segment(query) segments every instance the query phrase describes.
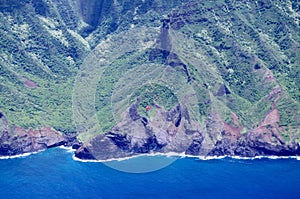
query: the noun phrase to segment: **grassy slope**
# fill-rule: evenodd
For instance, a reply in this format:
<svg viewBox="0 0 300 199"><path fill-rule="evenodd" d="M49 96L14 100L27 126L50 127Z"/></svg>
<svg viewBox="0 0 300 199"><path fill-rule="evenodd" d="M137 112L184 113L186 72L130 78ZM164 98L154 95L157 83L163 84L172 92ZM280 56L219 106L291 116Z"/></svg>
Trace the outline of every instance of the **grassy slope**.
<svg viewBox="0 0 300 199"><path fill-rule="evenodd" d="M96 16L102 19L97 27L93 18L93 13L84 13L91 16L81 17L76 6L76 1L65 1L61 0L43 1L12 0L0 2L0 89L1 93L0 98L0 110L8 119L11 125L17 125L24 128L37 128L46 125L52 125L55 129L67 132L75 132L76 130L72 115L72 95L74 83L78 70L87 54L105 37L112 32L117 30L121 31L131 25L134 11L136 7L140 7L136 14L141 15L145 14L151 16L142 19L138 19L138 24L152 24L159 25L159 17L174 5L180 1L175 0L171 2L147 1L143 3L139 1L136 2L128 1L119 2L118 5L113 5L113 1L105 1L100 9L94 12L101 12L101 16ZM27 79L39 86L35 88L30 88L24 84ZM81 20L86 18L94 23L90 25ZM151 5L155 11L151 11L151 15L147 13ZM83 6L93 6L83 1Z"/></svg>
<svg viewBox="0 0 300 199"><path fill-rule="evenodd" d="M275 104L279 111L281 118L278 125L286 130L281 132L288 137L298 137L300 124L300 108L299 55L295 53L299 48L299 19L296 15L299 10L299 4L292 4L289 0L284 3L259 1L255 2L245 1L239 2L221 1L205 1L188 4L184 8L176 10L168 17L172 24L171 28L176 29L175 34L171 34L174 50L188 67L188 71L193 78L192 84L197 93L200 116L199 120L203 125L209 113L217 109L224 121L232 123L231 113L235 113L240 119L241 124L245 127L244 132L259 126L271 108L271 104L275 102L274 97L268 97L269 93L278 85L282 88L281 96ZM111 103L110 99L116 82L125 71L130 69L125 67L149 62L149 55L145 52L121 59L111 66L100 84L97 104L99 121L107 125L108 129L114 125L111 109ZM231 94L218 95L218 91L223 84ZM180 38L176 33L180 25L180 32L184 34L186 38ZM107 122L107 118L112 121L111 125Z"/></svg>
<svg viewBox="0 0 300 199"><path fill-rule="evenodd" d="M201 4L197 4L200 11L196 19L206 19L200 23L194 22L184 28L185 33L199 42L202 49L205 49L205 59L210 60L211 67L217 67L219 76L222 78L220 83L224 83L230 90L232 94L221 97L220 100L224 102L226 106L243 118L243 124L249 128L253 128L260 123L268 111L272 101L268 100L264 98L271 90L276 85L280 85L284 91L278 107L282 116L279 126L288 123L290 130L299 131L300 90L299 73L300 68L299 61L299 55L293 52L299 51L299 3L292 4L288 0L286 3L271 2L263 3L262 1L254 2L245 1L238 3L217 1L220 3L217 7L214 3L204 2ZM267 72L275 77L273 81L266 81L266 76ZM298 12L298 18L295 16ZM295 111L286 111L291 109Z"/></svg>
<svg viewBox="0 0 300 199"><path fill-rule="evenodd" d="M263 120L273 102L265 97L276 85L280 85L283 90L282 96L276 104L281 116L280 125L284 127L291 136L299 133L300 118L300 81L299 72L300 63L299 50L300 46L299 13L299 3L295 1L198 1L176 9L167 17L172 7L179 5L180 1L164 2L157 1L133 2L129 3L125 1L115 7L109 2L104 4L102 21L92 32L80 19L73 4L67 4L58 0L48 4L26 6L22 5L22 1L10 1L14 6L1 5L0 30L0 74L0 109L8 118L11 124L16 124L22 127L36 127L48 124L61 131L72 132L76 131L72 118L72 96L73 86L78 69L87 53L111 32L119 33L130 26L149 26L156 27L161 26L161 18L170 18L173 23L172 28L184 34L187 39L180 40L176 35L171 34L173 45L178 47L174 49L180 56L181 60L187 67L188 73L194 78L190 83L196 92L200 116L199 120L203 125L210 111L217 109L225 121L232 122L230 115L234 111L239 117L242 124L247 129L255 128ZM149 51L132 53L113 62L99 83L96 98L97 115L105 131L110 129L115 123L111 105L111 97L115 87L122 74L147 63L165 64L163 58L150 59ZM24 85L25 78L39 84L38 88L30 88ZM221 95L216 94L223 84L229 90L231 94ZM267 72L275 77L273 81L264 81ZM185 76L182 68L175 68L180 75ZM181 41L189 41L193 45L189 46ZM79 34L87 36L84 40Z"/></svg>
<svg viewBox="0 0 300 199"><path fill-rule="evenodd" d="M75 128L72 121L71 98L73 82L78 69L87 50L83 46L81 42L68 31L77 26L79 20L72 11L72 7L65 5L58 8L53 4L51 8L45 4L36 6L23 3L23 1L18 2L10 1L11 4L24 4L19 7L17 6L7 5L8 9L1 5L0 40L0 74L1 72L0 85L1 92L0 99L0 109L11 123L26 128L32 127L34 128L46 125L50 125L59 130L70 132L74 132ZM39 86L35 88L31 88L25 85L25 80L30 80ZM47 11L43 10L43 6Z"/></svg>

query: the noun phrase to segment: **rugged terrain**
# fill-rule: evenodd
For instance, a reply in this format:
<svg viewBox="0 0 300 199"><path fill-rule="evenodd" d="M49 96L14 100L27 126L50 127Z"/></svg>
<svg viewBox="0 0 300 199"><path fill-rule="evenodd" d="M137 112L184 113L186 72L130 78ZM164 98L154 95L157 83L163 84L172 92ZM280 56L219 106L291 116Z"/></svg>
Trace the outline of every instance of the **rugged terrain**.
<svg viewBox="0 0 300 199"><path fill-rule="evenodd" d="M113 1L65 1L57 0L45 1L0 1L1 28L0 71L0 108L1 114L0 155L13 155L40 150L59 145L74 145L77 149L76 156L83 159L103 159L155 152L173 152L207 156L233 155L251 157L259 155L274 155L287 156L300 154L300 53L300 4L296 1L247 1L200 1L185 0L161 1L157 0Z"/></svg>

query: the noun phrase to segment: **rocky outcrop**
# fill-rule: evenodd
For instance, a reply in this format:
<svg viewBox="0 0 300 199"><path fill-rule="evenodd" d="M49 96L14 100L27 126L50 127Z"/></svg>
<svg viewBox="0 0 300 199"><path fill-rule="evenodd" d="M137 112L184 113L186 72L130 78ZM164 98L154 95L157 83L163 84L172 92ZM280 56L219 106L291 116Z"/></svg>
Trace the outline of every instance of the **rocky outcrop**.
<svg viewBox="0 0 300 199"><path fill-rule="evenodd" d="M212 112L210 117L206 121L206 129L201 128L198 124L198 122L191 119L188 111L182 103L177 105L169 111L164 110L161 106L155 106L155 116L143 117L138 112L139 105L136 103L132 104L123 115L123 119L109 132L99 135L93 139L89 143L82 146L76 151L76 157L83 159L89 159L104 160L114 158L126 157L140 154L151 153L164 153L173 152L196 156L235 156L244 157L267 156L291 156L300 155L300 147L299 143L286 141L280 133L280 128L278 124L280 117L274 103L269 112L258 127L243 133L242 132L243 126L239 123L239 119L236 114L232 113L232 122L229 124L222 120L218 112Z"/></svg>
<svg viewBox="0 0 300 199"><path fill-rule="evenodd" d="M17 126L10 128L5 116L1 112L0 123L0 156L12 156L27 153L35 152L62 145L66 146L70 146L74 145L75 147L80 144L77 140L75 136L70 136L64 135L48 126L44 127L40 129L23 129Z"/></svg>
<svg viewBox="0 0 300 199"><path fill-rule="evenodd" d="M92 156L95 159L101 160L131 156L139 154L153 153L158 152L162 153L173 152L181 153L188 149L191 142L201 141L201 134L200 129L192 125L183 105L178 105L168 111L165 110L159 106L152 107L152 111L156 112L154 117L145 118L140 115L137 110L139 105L136 103L129 107L123 117L123 120L119 123L109 132L99 135L87 144L78 149L75 154L77 158L88 159Z"/></svg>
<svg viewBox="0 0 300 199"><path fill-rule="evenodd" d="M89 1L77 0L77 5L79 13L79 14L83 20L84 21L88 24L94 28L97 26L101 17L103 8L104 0L91 0ZM106 1L106 3L112 4L112 1Z"/></svg>
<svg viewBox="0 0 300 199"><path fill-rule="evenodd" d="M300 155L300 145L294 142L290 143L285 142L274 130L272 127L264 128L263 131L250 131L244 134L236 134L236 132L230 132L223 130L221 139L212 144L210 148L205 147L205 139L210 139L208 134L202 133L198 130L191 131L184 125L179 125L177 128L174 121L170 122L174 125L167 132L162 129L157 129L151 128L154 122L150 122L144 125L144 120L138 120L145 127L138 130L145 133L142 135L127 133L123 130L110 132L100 135L95 138L87 145L81 146L75 153L76 157L83 159L91 159L104 160L114 158L126 157L140 154L153 153L164 153L173 152L196 156L235 156L244 157L267 156L291 156ZM180 112L176 114L179 116Z"/></svg>
<svg viewBox="0 0 300 199"><path fill-rule="evenodd" d="M243 135L238 139L234 138L229 132L224 132L224 135L222 139L216 143L216 145L212 151L207 156L237 156L244 157L267 156L291 156L300 155L300 148L299 144L293 143L288 144L281 140L271 131L266 130L264 133L257 133L250 131ZM196 153L192 155L197 155Z"/></svg>

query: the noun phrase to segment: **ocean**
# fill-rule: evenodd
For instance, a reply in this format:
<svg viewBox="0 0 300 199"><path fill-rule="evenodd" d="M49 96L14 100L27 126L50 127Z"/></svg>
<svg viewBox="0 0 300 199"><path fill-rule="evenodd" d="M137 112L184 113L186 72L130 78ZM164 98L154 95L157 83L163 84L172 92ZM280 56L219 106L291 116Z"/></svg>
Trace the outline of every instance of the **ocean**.
<svg viewBox="0 0 300 199"><path fill-rule="evenodd" d="M227 158L219 159L203 160L187 157L178 159L159 170L145 173L129 173L111 168L115 166L122 169L127 160L113 163L113 166L97 162L82 162L74 160L71 152L60 148L54 148L46 151L24 157L0 160L0 198L20 198L24 199L28 198L32 199L39 198L63 199L65 198L104 199L125 198L123 199L138 198L144 199L151 198L157 199L164 198L193 198L197 199L208 198L300 198L300 161L292 158L288 159L270 159L264 158L252 160L246 160ZM150 160L165 162L170 162L171 157L160 156L156 157L147 157L144 162L143 157L137 157L141 160L139 163L149 164Z"/></svg>

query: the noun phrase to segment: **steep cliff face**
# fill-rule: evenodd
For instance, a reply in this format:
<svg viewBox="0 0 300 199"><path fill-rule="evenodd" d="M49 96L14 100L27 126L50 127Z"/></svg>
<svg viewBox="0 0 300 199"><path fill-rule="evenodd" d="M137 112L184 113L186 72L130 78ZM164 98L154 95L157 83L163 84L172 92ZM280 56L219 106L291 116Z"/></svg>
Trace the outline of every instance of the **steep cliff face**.
<svg viewBox="0 0 300 199"><path fill-rule="evenodd" d="M254 129L249 130L245 133L240 133L243 128L239 123L236 114L231 115L236 124L229 124L222 120L218 112L212 113L206 121L206 127L202 128L199 122L191 119L188 111L183 104L179 104L167 112L159 106L152 108L155 116L142 117L138 112L138 104L133 104L123 115L122 121L115 126L108 132L97 136L80 147L75 153L76 157L83 159L92 159L101 160L131 156L148 153L165 153L172 152L196 156L237 156L244 157L267 156L271 155L280 156L291 156L300 155L300 144L292 140L286 142L281 133L283 132L277 124L279 121L278 110L273 107L258 127Z"/></svg>
<svg viewBox="0 0 300 199"><path fill-rule="evenodd" d="M0 1L0 30L1 34L0 41L0 71L1 75L0 84L0 110L9 122L10 126L18 126L26 132L30 129L41 129L48 125L65 134L76 134L76 128L72 116L72 94L74 82L79 68L87 54L109 34L129 28L135 16L137 21L133 24L151 24L155 21L155 26L159 20L158 16L171 10L173 4L157 1L65 1L59 0L43 1L29 1L25 0L19 1ZM138 17L152 10L150 17ZM8 134L14 134L14 128L10 128ZM8 143L14 142L9 138ZM151 9L152 4L155 8ZM22 153L21 149L18 153Z"/></svg>
<svg viewBox="0 0 300 199"><path fill-rule="evenodd" d="M26 130L16 126L10 128L7 119L2 115L0 119L0 154L3 156L12 156L21 154L34 152L48 149L49 148L62 145L66 145L72 139L68 139L58 132L54 130L50 127L44 127L38 130L30 129Z"/></svg>
<svg viewBox="0 0 300 199"><path fill-rule="evenodd" d="M76 153L76 157L102 159L154 152L175 152L196 155L235 155L244 156L267 155L299 155L300 103L299 50L300 46L299 11L299 3L295 1L203 1L181 0L164 1L156 0L144 0L124 1L118 0L34 1L0 1L0 74L0 106L2 126L0 143L1 155L11 155L43 149L61 144L72 144L75 138L66 135L77 135L84 143ZM76 149L81 144L76 142ZM63 132L63 136L57 132Z"/></svg>
<svg viewBox="0 0 300 199"><path fill-rule="evenodd" d="M82 17L83 21L90 25L94 28L96 28L99 22L102 15L103 10L104 2L109 2L111 5L112 1L98 0L91 0L87 1L81 0L77 0L77 4L79 12L79 15Z"/></svg>
<svg viewBox="0 0 300 199"><path fill-rule="evenodd" d="M123 115L122 121L119 123L108 132L104 134L99 135L86 145L84 145L76 152L76 156L84 159L92 157L100 160L112 158L123 157L147 153L158 152L162 153L173 152L181 153L186 151L190 146L191 143L196 141L203 142L203 136L200 127L196 122L191 120L186 109L183 104L179 104L168 111L161 107L160 106L152 107L152 113L156 116L146 117L142 117L138 112L138 104L133 104Z"/></svg>
<svg viewBox="0 0 300 199"><path fill-rule="evenodd" d="M132 77L128 74L137 69L125 69L127 65L122 62L124 67L115 71L122 70L123 77L116 76L124 85L121 95L118 89L118 83L109 85L115 89L110 90L111 94L99 91L98 100L98 115L101 119L106 102L106 95L111 95L112 123L108 132L97 136L86 142L76 153L76 157L85 158L103 159L155 152L173 152L206 156L221 156L225 155L249 157L264 155L299 155L299 96L293 92L299 93L299 83L296 79L290 77L298 74L298 61L293 61L295 56L290 54L293 50L299 48L298 15L293 16L285 14L287 8L294 12L297 7L293 4L283 4L258 2L253 4L247 1L236 4L220 1L213 3L191 1L174 9L162 22L151 50L139 55L145 64L156 63L163 64L165 68L163 74L153 72L160 67L135 74L135 78L146 85L150 82L156 82L155 76L145 75L149 72L164 77L164 84L182 91L172 93L177 95L180 103L176 105L171 109L156 104L158 98L166 98L165 92L154 92L150 89L145 89L146 94L136 98L137 102L130 104L128 109L123 112L114 112L114 106L116 110L122 109L115 98L121 101L127 99L119 95L130 96L127 100L133 102L132 96L136 96L134 90L126 92L126 87L131 88ZM277 29L283 25L290 28L290 37L293 41L293 45L287 48L285 43L280 42L287 37L283 34ZM193 89L192 93L178 86L174 81L168 81L168 75L171 79L174 73L178 74L177 79L183 85L190 85ZM273 20L277 27L270 24L271 17L262 22L258 11L266 17L275 13L282 18ZM130 60L131 65L143 64L138 61ZM175 110L173 119L167 118ZM121 115L121 120L116 120L116 115ZM291 19L286 23L283 16ZM110 69L106 69L105 74L110 74ZM99 124L105 124L104 120L99 120ZM150 106L153 113L148 113ZM188 98L196 95L196 99ZM183 108L192 106L198 104L192 108ZM290 67L296 69L291 72ZM99 85L98 89L105 88ZM288 127L284 124L289 121ZM143 100L145 96L150 99ZM142 109L147 109L145 114ZM104 113L109 118L110 114ZM284 74L289 74L287 78Z"/></svg>

